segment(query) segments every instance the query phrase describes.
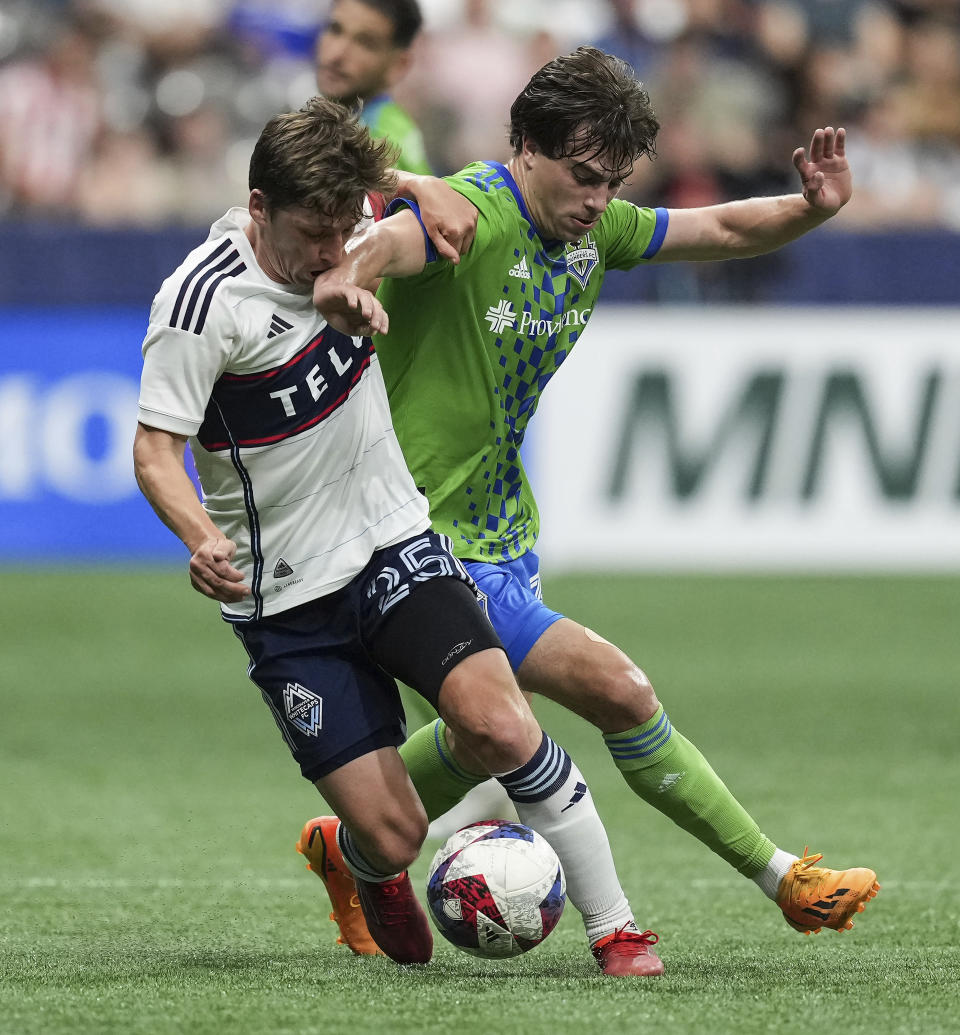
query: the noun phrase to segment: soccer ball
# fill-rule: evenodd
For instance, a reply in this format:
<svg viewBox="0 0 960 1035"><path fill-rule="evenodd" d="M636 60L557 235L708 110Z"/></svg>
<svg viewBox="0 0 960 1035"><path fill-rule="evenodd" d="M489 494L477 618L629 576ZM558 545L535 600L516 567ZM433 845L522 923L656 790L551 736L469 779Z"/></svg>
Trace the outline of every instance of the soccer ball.
<svg viewBox="0 0 960 1035"><path fill-rule="evenodd" d="M509 958L525 952L542 942L558 923L566 901L565 880L560 862L548 841L527 826L516 822L491 820L472 824L454 833L434 856L428 873L427 896L430 914L441 935L460 949L483 958Z"/></svg>

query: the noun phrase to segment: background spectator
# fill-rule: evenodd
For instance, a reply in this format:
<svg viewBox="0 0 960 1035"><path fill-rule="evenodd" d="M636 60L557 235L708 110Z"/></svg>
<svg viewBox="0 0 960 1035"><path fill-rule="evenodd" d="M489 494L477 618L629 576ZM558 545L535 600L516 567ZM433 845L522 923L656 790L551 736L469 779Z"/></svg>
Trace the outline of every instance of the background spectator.
<svg viewBox="0 0 960 1035"><path fill-rule="evenodd" d="M590 41L628 60L646 82L664 126L657 162L640 165L626 195L647 204L694 205L793 188L788 154L817 124L844 124L858 188L844 218L847 225L960 227L960 14L953 0L532 0L421 0L426 26L415 48L413 68L395 93L423 129L431 165L443 174L476 157L503 158L508 153L504 112L531 72L554 55ZM243 186L255 129L276 111L297 106L316 91L312 51L328 5L319 0L100 0L14 0L0 9L0 217L119 225L206 224L229 205Z"/></svg>

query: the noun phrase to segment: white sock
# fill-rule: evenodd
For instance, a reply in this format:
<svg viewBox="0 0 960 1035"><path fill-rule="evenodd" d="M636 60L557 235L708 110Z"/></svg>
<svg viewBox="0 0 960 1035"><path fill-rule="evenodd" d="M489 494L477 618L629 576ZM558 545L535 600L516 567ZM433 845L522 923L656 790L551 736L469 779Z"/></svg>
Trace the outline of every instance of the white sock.
<svg viewBox="0 0 960 1035"><path fill-rule="evenodd" d="M445 840L462 827L488 819L517 820L518 816L514 807L501 784L495 779L490 779L473 787L458 803L431 822L428 831L428 837L436 839Z"/></svg>
<svg viewBox="0 0 960 1035"><path fill-rule="evenodd" d="M770 861L764 869L752 879L770 900L776 901L777 895L781 881L798 857L777 849Z"/></svg>
<svg viewBox="0 0 960 1035"><path fill-rule="evenodd" d="M498 777L516 807L519 819L542 835L557 853L565 874L568 898L582 915L590 945L618 928L636 929L631 909L617 877L606 833L582 774L565 751L544 734L540 747L528 763L513 772Z"/></svg>

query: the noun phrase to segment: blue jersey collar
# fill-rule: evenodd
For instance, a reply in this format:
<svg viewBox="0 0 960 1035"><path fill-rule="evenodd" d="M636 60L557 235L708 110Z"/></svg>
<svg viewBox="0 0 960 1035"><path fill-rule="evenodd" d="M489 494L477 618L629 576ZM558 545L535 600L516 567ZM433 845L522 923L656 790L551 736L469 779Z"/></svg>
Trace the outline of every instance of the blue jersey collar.
<svg viewBox="0 0 960 1035"><path fill-rule="evenodd" d="M495 161L485 161L484 164L500 173L506 186L512 193L520 211L542 242L545 251L552 251L563 243L558 239L549 239L545 238L532 218L528 210L519 188L515 180L505 164Z"/></svg>

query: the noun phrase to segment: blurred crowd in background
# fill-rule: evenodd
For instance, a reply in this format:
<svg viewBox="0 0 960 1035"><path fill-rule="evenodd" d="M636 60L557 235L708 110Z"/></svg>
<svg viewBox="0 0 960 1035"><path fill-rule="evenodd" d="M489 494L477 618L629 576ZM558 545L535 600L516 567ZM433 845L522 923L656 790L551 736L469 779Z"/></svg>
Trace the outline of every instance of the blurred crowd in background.
<svg viewBox="0 0 960 1035"><path fill-rule="evenodd" d="M960 227L960 3L944 0L421 0L425 24L414 51L416 61L394 94L421 125L434 171L445 174L476 158L506 159L509 105L536 67L582 43L593 43L628 60L647 87L662 125L656 161L639 163L625 194L645 204L680 207L797 189L790 155L821 124L845 125L857 189L843 221L855 228ZM206 225L233 203L245 202L247 165L255 137L272 113L297 107L315 92L314 43L326 16L327 0L2 0L0 7L0 219L66 220L89 225Z"/></svg>

